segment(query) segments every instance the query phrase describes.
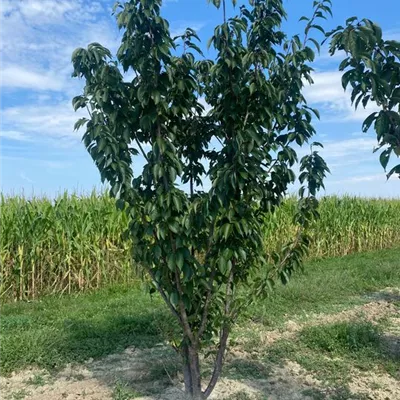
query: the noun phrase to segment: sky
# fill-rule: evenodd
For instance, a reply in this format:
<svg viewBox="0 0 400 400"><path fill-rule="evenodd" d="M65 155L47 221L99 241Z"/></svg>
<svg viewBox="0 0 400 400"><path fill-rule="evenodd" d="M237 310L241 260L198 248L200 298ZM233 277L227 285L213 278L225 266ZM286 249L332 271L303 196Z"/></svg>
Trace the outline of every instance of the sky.
<svg viewBox="0 0 400 400"><path fill-rule="evenodd" d="M0 21L1 97L0 167L1 191L6 194L44 195L51 197L65 190L86 193L101 186L100 177L81 141L83 131L73 132L73 125L81 115L72 110L71 99L80 94L84 83L71 77L71 54L76 47L85 47L92 42L99 42L115 54L121 35L111 14L114 0L2 0ZM350 103L349 94L344 92L340 84L341 75L338 71L339 57L330 57L325 47L313 65L315 85L305 87L305 96L310 106L320 109L321 120L315 123L318 134L314 139L325 144L321 154L327 162L331 172L326 181L324 194L345 194L373 197L400 197L400 180L395 178L388 181L379 162L379 153L372 153L377 140L373 132L361 133L362 120L374 109L354 111ZM345 19L354 15L371 19L381 25L385 39L400 40L400 2L396 0L383 0L378 4L371 0L333 0L333 18L323 23L327 30L344 23ZM213 56L205 48L216 24L221 23L222 14L204 0L164 0L162 14L170 23L172 34L180 34L187 26L195 29L201 38L206 57ZM284 0L289 17L283 28L290 34L302 33L303 26L297 20L303 15L310 15L312 11L312 0Z"/></svg>

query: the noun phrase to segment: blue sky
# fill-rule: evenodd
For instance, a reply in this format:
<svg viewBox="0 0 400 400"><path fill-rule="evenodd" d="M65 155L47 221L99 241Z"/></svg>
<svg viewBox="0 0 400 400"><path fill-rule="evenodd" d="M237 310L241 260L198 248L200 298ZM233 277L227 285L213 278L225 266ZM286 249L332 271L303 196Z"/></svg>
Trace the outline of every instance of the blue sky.
<svg viewBox="0 0 400 400"><path fill-rule="evenodd" d="M115 53L121 36L110 11L115 0L2 0L0 25L1 43L1 132L0 136L1 162L1 190L5 193L20 193L52 196L65 189L88 193L93 187L100 187L99 175L80 140L82 132L73 132L73 126L79 115L73 112L71 98L80 93L84 83L71 79L71 53L77 47L83 47L94 41L101 43ZM378 160L378 154L371 153L376 143L373 133L361 134L361 124L366 115L373 109L353 111L347 94L341 89L340 74L337 70L339 57L330 58L324 48L315 63L314 85L305 89L306 97L309 103L321 110L321 121L316 123L318 135L316 139L325 145L321 153L327 161L332 173L326 180L326 194L350 194L368 196L400 197L400 181L395 178L387 182ZM333 0L334 18L325 22L324 26L329 29L344 22L346 18L355 15L372 19L380 24L386 38L400 40L400 2L396 0L383 0L379 3L371 0ZM208 5L206 0L164 0L163 16L170 21L172 33L180 34L187 25L194 28L202 39L204 47L216 24L221 22L221 12ZM302 31L298 21L300 15L310 15L312 0L285 0L289 17L284 27L292 34Z"/></svg>

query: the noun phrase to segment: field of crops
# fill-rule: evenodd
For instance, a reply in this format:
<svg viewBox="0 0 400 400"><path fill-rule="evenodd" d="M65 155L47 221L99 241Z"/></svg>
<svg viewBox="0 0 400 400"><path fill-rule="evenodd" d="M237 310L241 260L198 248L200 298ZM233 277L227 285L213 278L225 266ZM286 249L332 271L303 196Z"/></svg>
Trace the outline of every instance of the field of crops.
<svg viewBox="0 0 400 400"><path fill-rule="evenodd" d="M53 201L38 198L29 200L19 197L2 197L0 207L1 216L0 245L1 279L0 294L3 301L22 299L32 299L45 294L59 294L92 289L118 283L130 283L136 279L137 272L131 262L129 242L123 242L121 235L128 223L126 215L116 210L113 200L106 196L97 196L94 192L91 196L83 197L65 194ZM311 232L313 239L310 254L312 258L345 255L349 253L381 249L400 246L400 200L366 199L347 197L326 197L321 202L320 209L321 219L316 223ZM265 243L267 251L275 249L293 233L294 227L291 222L295 206L293 199L289 199L279 211L266 220L266 232Z"/></svg>

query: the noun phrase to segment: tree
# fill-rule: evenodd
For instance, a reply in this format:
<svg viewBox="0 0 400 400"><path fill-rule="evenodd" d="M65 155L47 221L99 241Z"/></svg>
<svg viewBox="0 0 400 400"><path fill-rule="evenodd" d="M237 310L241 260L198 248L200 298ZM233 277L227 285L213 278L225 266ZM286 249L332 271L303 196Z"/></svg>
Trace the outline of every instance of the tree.
<svg viewBox="0 0 400 400"><path fill-rule="evenodd" d="M377 135L378 145L376 151L385 147L380 156L380 162L385 172L392 153L400 158L400 42L393 40L383 40L380 26L367 19L358 20L357 16L346 20L346 27L340 26L327 34L327 38L330 38L330 54L334 55L336 51L345 51L346 57L339 66L339 71L346 71L342 78L342 84L344 89L351 85L351 100L357 110L360 101L365 109L369 102L374 102L380 110L372 113L364 120L362 128L363 132L367 132L373 123ZM400 179L400 163L392 168L387 174L388 179L396 172Z"/></svg>
<svg viewBox="0 0 400 400"><path fill-rule="evenodd" d="M72 57L75 77L85 78L83 94L72 99L74 108L87 108L89 116L76 122L75 128L85 127L83 141L100 172L102 180L108 182L118 207L124 210L131 218L129 234L133 241L133 257L151 279L154 291L158 291L183 331L175 347L182 357L185 389L189 398L204 399L210 395L219 377L231 327L240 311L256 297L265 296L277 280L286 283L295 269L299 268L308 245L307 226L318 215L316 193L322 186L328 168L316 149L320 143L310 143L310 153L300 160L298 211L295 216L298 232L278 253L265 254L263 244L263 226L265 215L273 212L282 202L289 186L296 178L293 168L299 160L294 147L308 144L315 133L312 121L314 115L319 117L318 111L307 106L302 90L305 81L312 82L310 64L314 58L313 46L319 48L319 42L309 34L323 29L315 22L330 12L330 0L315 2L312 18L302 18L305 22L305 34L289 38L280 28L286 14L281 0L251 0L249 6L241 6L237 16L227 18L225 1L212 0L215 6L222 9L222 23L216 27L208 45L215 49L215 60L205 59L197 43L200 39L190 27L180 36L171 38L168 22L160 16L161 0L130 0L114 7L117 23L124 33L115 59L105 47L97 43L75 50ZM202 391L199 355L205 348L215 350L214 369L210 380ZM131 81L125 82L121 70L135 73ZM136 167L138 156L145 160L143 169ZM208 182L211 188L205 192L203 185ZM206 113L204 102L211 108Z"/></svg>

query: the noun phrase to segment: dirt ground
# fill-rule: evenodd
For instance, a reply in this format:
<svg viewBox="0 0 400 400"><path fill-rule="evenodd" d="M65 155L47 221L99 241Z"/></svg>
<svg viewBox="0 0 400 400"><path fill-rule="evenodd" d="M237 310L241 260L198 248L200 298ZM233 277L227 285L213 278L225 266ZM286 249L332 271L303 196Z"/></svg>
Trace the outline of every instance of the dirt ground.
<svg viewBox="0 0 400 400"><path fill-rule="evenodd" d="M69 365L61 372L51 375L44 370L32 369L21 371L0 379L1 398L13 400L23 399L38 400L126 400L132 398L143 400L177 400L184 399L180 373L176 374L177 361L165 346L161 345L150 349L127 348L123 353L111 355L98 361L90 360L80 365ZM331 389L295 362L286 360L281 366L271 364L263 377L259 379L221 379L210 399L243 399L296 400L337 398ZM366 319L373 322L384 317L390 321L388 331L384 333L391 351L400 353L400 314L390 297L390 291L385 291L366 304L331 315L311 315L305 322L288 321L283 329L274 331L258 331L263 345L267 346L282 338L290 338L306 326L350 320L361 315ZM400 382L389 375L371 371L354 370L349 381L350 397L377 400L400 400ZM229 362L252 355L242 353L240 346L231 350L228 357ZM149 393L145 398L140 393ZM175 373L168 373L174 369Z"/></svg>
<svg viewBox="0 0 400 400"><path fill-rule="evenodd" d="M150 359L155 356L145 351L128 349L124 353L108 357L102 360L74 367L69 366L53 378L42 370L26 370L7 378L1 378L1 392L11 399L19 396L34 400L57 400L61 399L74 400L82 399L93 400L111 400L118 399L118 392L114 388L118 381L128 381L137 383L136 388L144 389L141 379L145 373L143 359ZM301 393L306 389L319 384L317 380L303 371L297 364L289 362L284 367L276 368L267 378L254 381L237 381L229 379L221 379L213 393L210 399L226 399L244 393L248 396L242 398L256 399L265 393L270 400L302 399L313 399ZM134 397L139 400L177 400L184 399L182 388L178 381L173 383L176 385L165 388L165 383L145 380L148 389L155 392L153 396L139 397ZM28 383L34 376L42 376L46 383L36 386ZM129 398L123 396L125 392L121 392L120 399ZM161 391L156 395L157 389Z"/></svg>

